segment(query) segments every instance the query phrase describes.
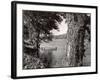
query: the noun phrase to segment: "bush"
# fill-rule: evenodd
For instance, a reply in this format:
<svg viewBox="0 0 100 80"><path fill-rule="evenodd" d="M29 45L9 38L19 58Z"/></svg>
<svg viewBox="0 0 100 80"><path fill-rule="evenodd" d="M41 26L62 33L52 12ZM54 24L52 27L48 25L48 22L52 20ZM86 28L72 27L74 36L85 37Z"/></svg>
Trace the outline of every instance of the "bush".
<svg viewBox="0 0 100 80"><path fill-rule="evenodd" d="M41 60L40 59L33 56L29 55L25 53L23 55L23 69L38 69L45 68L45 67Z"/></svg>

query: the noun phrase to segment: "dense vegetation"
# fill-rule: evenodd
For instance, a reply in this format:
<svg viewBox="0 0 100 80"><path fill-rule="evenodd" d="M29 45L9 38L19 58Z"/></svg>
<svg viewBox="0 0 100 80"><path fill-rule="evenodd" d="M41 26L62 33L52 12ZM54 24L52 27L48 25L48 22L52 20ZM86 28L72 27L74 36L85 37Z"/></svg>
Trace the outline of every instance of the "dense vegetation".
<svg viewBox="0 0 100 80"><path fill-rule="evenodd" d="M24 45L23 43L24 50L23 48L24 52L24 54L28 54L26 56L30 55L34 58L39 59L38 61L41 61L40 58L41 60L40 56L41 58L40 54L39 49L40 51L40 43L43 42L47 42L52 40L52 33L50 32L53 28L54 29L58 30L58 26L57 26L56 22L59 22L60 23L62 19L60 17L59 13L55 12L51 13L53 12L44 12L40 11L42 12L34 11L25 11L24 9L23 14L23 24L24 22L23 29L23 33L24 31L23 36L24 37L23 41ZM26 65L28 65L32 63L34 67L34 61L32 62L30 62L31 57L29 56L30 57L29 60L30 63ZM43 60L41 63L46 64L44 63L48 61L46 61L44 62ZM25 62L25 58L23 63L28 63L27 62L27 61ZM46 54L46 57L44 57L45 60L47 56ZM46 67L48 66L43 66ZM24 67L25 69L25 66Z"/></svg>
<svg viewBox="0 0 100 80"><path fill-rule="evenodd" d="M83 58L85 55L85 49L86 51L85 44L86 42L84 41L90 41L90 14L82 13L68 13L52 12L34 11L29 11L23 10L23 69L30 69L45 68L50 67L51 57L51 52L40 53L40 44L43 42L47 42L52 41L53 38L59 39L59 36L61 39L64 38L67 40L66 46L67 44L66 51L67 52L66 55L67 61L69 66L82 66L83 64ZM57 36L53 37L51 30L56 29L54 30L59 30L57 23L61 24L60 23L62 20L62 16L65 20L66 18L66 23L68 23L68 29L67 34Z"/></svg>

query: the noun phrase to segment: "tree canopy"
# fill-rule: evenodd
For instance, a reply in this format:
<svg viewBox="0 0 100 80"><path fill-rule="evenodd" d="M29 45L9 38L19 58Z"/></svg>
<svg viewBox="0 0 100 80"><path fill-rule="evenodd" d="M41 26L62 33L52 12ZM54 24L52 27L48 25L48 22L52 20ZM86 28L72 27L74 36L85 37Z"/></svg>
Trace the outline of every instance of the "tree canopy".
<svg viewBox="0 0 100 80"><path fill-rule="evenodd" d="M58 30L58 26L56 22L59 22L60 23L62 19L60 17L59 13L55 12L50 12L36 11L29 11L26 10L24 11L23 12L24 15L23 16L24 20L27 20L25 21L24 22L24 27L26 27L27 26L29 31L28 32L33 32L38 33L35 35L38 35L39 39L44 41L47 40L51 40L51 38L49 38L53 35L52 34L50 31L53 29L54 29ZM31 34L33 33L29 33Z"/></svg>

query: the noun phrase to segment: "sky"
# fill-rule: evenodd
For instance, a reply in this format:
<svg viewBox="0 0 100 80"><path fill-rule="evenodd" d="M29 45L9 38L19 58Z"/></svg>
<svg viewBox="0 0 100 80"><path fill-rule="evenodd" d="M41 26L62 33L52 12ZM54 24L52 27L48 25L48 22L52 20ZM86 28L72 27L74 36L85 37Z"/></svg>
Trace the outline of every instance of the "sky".
<svg viewBox="0 0 100 80"><path fill-rule="evenodd" d="M64 18L63 20L60 24L58 23L57 23L59 30L58 32L58 30L54 30L54 28L51 32L54 34L52 35L59 35L67 33L67 29L68 29L67 23L65 23L66 20Z"/></svg>

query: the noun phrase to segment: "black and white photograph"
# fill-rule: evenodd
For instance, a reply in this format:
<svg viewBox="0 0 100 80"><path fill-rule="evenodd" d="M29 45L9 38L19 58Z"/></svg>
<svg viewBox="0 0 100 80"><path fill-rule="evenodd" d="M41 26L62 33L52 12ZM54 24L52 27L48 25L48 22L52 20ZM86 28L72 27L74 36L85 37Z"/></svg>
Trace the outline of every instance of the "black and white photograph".
<svg viewBox="0 0 100 80"><path fill-rule="evenodd" d="M74 5L56 4L50 3L52 4L47 3L43 3L25 2L19 2L15 1L13 2L12 3L12 66L12 71L11 69L12 78L16 79L17 78L43 77L54 76L59 76L87 74L93 74L97 73L97 8L96 6L80 5Z"/></svg>
<svg viewBox="0 0 100 80"><path fill-rule="evenodd" d="M89 13L77 13L59 12L55 12L37 11L33 11L23 10L23 69L34 69L53 68L58 68L69 67L73 67L90 66L91 64L91 35L90 37L91 31L91 22L90 24L91 18L91 14Z"/></svg>

